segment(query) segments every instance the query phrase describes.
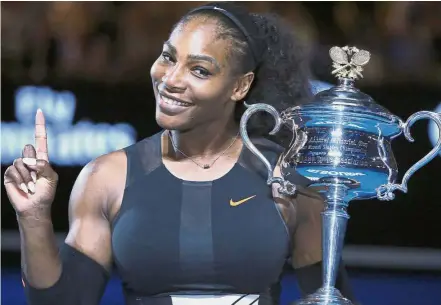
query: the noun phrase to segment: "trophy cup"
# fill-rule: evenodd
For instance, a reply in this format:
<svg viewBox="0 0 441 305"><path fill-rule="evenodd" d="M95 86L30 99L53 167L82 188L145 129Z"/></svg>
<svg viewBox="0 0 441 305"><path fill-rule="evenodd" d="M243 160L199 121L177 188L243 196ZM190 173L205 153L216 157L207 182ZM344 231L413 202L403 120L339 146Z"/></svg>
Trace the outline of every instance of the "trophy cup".
<svg viewBox="0 0 441 305"><path fill-rule="evenodd" d="M416 163L404 174L401 184L395 183L398 170L391 146L391 141L403 133L408 141L414 141L410 133L411 126L420 119L433 119L441 132L441 115L435 112L421 111L412 114L405 122L380 105L376 104L372 98L354 87L354 81L362 76L363 67L370 61L370 52L347 46L342 48L332 47L329 53L333 62L334 74L338 79L338 85L315 95L311 102L287 109L280 113L273 107L263 103L248 105L240 123L240 131L244 143L265 165L268 171L267 185L276 183L281 186L277 189L284 195L294 195L297 187L289 181L289 168L293 168L312 181L312 186L318 186L325 200L325 206L322 215L322 248L323 260L322 287L312 294L296 303L298 305L352 305L351 301L343 297L339 290L335 288L337 272L341 258L346 228L349 217L347 210L350 201L375 198L382 200L393 200L395 189L407 193L407 182L414 173L433 159L441 149L441 137L431 151ZM260 111L269 112L275 119L275 126L269 134L277 134L282 124L292 130L293 136L292 141L281 157L280 162L281 177L274 177L271 165L252 143L247 135L247 122L252 115Z"/></svg>

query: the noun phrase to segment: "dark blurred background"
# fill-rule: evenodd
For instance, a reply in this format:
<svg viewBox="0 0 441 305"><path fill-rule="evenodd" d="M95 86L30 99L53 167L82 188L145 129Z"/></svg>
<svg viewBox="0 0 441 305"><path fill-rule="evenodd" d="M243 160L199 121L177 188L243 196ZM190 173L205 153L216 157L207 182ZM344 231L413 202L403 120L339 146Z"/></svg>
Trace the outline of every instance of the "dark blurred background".
<svg viewBox="0 0 441 305"><path fill-rule="evenodd" d="M33 142L33 121L36 108L42 108L48 120L51 159L61 178L53 210L54 225L61 238L67 230L67 206L71 188L82 166L97 156L123 147L159 131L154 118L154 101L149 73L151 65L158 56L172 26L187 11L203 2L1 2L1 135L2 173L20 153L23 145ZM303 41L311 55L312 80L334 85L335 80L331 75L331 61L328 54L330 47L349 45L371 51L372 57L357 87L404 120L418 110L441 111L441 2L245 2L254 12L275 12L285 17ZM374 280L362 278L370 272L375 272L375 279L385 274L397 284L401 278L391 274L391 269L406 273L404 279L423 271L425 278L406 282L412 289L397 285L396 295L411 291L412 295L402 299L399 304L425 305L441 303L441 292L430 291L432 275L441 288L441 198L439 191L441 176L441 155L415 174L409 181L409 194L398 193L393 202L366 201L354 202L350 207L351 218L347 232L346 260L360 286L358 292L366 297L365 304L373 304L371 289L384 289L375 304L393 305L395 296L392 288ZM1 196L2 262L3 270L12 270L1 284L9 287L7 296L2 290L2 300L11 305L22 303L19 275L16 271L19 263L17 226L13 210L2 187ZM416 142L410 143L401 137L393 141L393 148L400 170L400 180L406 170L431 150L439 136L433 124L420 120L411 129ZM421 295L429 295L422 302Z"/></svg>

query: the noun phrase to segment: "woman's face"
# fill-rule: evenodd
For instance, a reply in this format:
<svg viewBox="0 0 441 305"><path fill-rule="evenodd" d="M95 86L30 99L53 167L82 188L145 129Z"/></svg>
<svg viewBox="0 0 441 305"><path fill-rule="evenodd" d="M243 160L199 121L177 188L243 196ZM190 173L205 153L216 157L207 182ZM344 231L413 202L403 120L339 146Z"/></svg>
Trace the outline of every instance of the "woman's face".
<svg viewBox="0 0 441 305"><path fill-rule="evenodd" d="M243 81L238 81L240 76L234 77L229 56L230 44L226 39L217 39L217 25L215 21L203 20L196 18L182 24L178 25L164 44L162 52L151 68L151 74L156 101L156 121L162 128L185 131L206 124L230 120L235 106L235 102L246 95L240 95L244 90Z"/></svg>

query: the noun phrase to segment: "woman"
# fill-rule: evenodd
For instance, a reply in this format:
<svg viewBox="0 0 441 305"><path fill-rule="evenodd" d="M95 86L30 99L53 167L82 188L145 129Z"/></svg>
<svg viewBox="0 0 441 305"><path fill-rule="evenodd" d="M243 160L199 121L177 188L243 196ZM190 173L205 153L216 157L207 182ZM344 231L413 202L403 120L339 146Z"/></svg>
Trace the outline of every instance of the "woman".
<svg viewBox="0 0 441 305"><path fill-rule="evenodd" d="M127 304L252 304L277 304L282 270L288 258L295 269L303 293L314 292L321 285L321 229L320 224L321 198L306 188L309 180L293 173L293 181L299 185L299 192L292 198L285 198L266 185L266 174L262 163L247 150L238 136L238 120L243 110L243 103L265 102L284 109L309 97L304 59L289 29L274 18L248 14L244 9L227 3L219 3L198 8L190 12L179 21L164 44L163 51L150 70L156 101L156 120L164 131L124 149L97 158L82 170L73 188L69 205L70 231L59 254L55 241L50 214L58 177L49 164L43 114L40 110L36 116L36 149L29 145L24 148L23 155L5 172L5 185L11 202L16 210L22 241L22 267L26 293L30 304L98 304L113 264L122 279ZM254 143L275 166L282 149L276 144L259 136L258 132L266 133L272 126L272 121L264 117L249 129L256 135ZM339 287L347 297L351 297L342 271Z"/></svg>

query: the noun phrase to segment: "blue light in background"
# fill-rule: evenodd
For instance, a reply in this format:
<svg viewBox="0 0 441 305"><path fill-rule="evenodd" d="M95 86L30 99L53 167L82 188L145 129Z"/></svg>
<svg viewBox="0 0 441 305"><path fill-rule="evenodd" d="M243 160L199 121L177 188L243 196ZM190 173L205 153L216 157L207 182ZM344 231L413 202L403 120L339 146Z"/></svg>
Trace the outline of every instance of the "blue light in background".
<svg viewBox="0 0 441 305"><path fill-rule="evenodd" d="M1 122L1 165L10 165L14 159L20 157L24 145L34 143L34 130L35 114L38 108L42 109L45 115L47 126L49 157L52 164L65 166L83 166L96 157L128 146L136 142L136 131L133 126L127 123L114 124L102 123L96 123L89 121L81 120L73 125L76 106L76 98L73 92L67 91L58 92L48 87L25 86L18 89L15 96L15 113L17 122Z"/></svg>

